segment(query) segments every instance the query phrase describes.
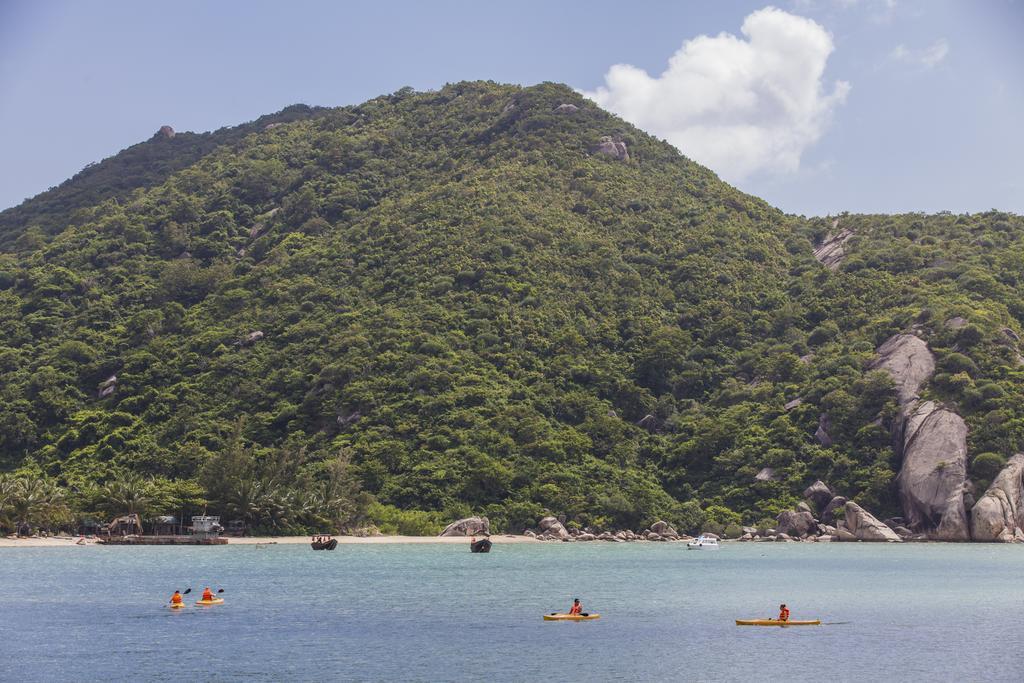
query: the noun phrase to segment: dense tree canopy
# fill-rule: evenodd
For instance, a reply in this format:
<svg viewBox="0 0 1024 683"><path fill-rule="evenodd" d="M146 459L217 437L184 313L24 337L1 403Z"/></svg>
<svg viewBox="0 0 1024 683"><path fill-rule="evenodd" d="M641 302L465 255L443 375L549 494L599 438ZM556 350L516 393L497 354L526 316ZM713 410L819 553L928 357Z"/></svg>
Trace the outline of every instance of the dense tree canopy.
<svg viewBox="0 0 1024 683"><path fill-rule="evenodd" d="M891 334L915 328L939 356L939 370L925 392L955 407L968 419L976 482L989 482L1001 461L1024 446L1024 373L1016 339L1024 319L1024 220L1005 213L838 217L853 234L834 272L816 262L811 248L833 230L833 220L788 216L720 182L712 173L557 84L523 88L464 82L425 94L406 90L350 108L294 108L236 129L143 142L0 217L0 469L13 471L3 485L16 492L36 481L56 520L75 510L100 513L113 499L157 513L206 508L266 530L337 528L369 519L386 529L429 532L451 517L479 511L514 531L553 511L585 525L635 527L662 516L688 528L772 516L817 477L883 511L895 509L893 478L898 465L887 429L896 405L888 376L868 370L875 348ZM594 152L603 135L626 142L629 160ZM822 412L831 419L831 447L813 439ZM768 466L775 479L754 480Z"/></svg>

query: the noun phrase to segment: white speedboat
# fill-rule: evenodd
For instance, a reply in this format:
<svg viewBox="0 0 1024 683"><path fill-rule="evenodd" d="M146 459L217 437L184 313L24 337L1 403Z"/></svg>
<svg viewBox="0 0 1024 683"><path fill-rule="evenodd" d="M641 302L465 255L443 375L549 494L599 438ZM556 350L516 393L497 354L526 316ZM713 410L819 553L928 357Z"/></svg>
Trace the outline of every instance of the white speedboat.
<svg viewBox="0 0 1024 683"><path fill-rule="evenodd" d="M702 535L694 540L687 543L687 549L710 550L719 550L718 538Z"/></svg>

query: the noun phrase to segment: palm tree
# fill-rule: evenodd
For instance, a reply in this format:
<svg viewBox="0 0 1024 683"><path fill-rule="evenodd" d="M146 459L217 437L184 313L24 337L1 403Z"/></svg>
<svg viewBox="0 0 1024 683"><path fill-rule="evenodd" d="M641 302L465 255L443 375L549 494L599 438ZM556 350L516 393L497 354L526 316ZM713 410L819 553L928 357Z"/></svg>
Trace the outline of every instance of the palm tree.
<svg viewBox="0 0 1024 683"><path fill-rule="evenodd" d="M153 501L152 483L135 474L129 474L124 477L112 480L100 488L98 492L101 499L100 505L115 515L138 514L140 518Z"/></svg>

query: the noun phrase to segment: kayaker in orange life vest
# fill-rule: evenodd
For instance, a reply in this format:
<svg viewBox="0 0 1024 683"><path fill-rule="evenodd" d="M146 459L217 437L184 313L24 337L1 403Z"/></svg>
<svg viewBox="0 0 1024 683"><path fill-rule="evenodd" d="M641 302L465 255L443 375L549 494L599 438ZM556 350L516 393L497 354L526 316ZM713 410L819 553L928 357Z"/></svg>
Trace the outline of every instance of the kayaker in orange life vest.
<svg viewBox="0 0 1024 683"><path fill-rule="evenodd" d="M790 614L789 610L785 604L780 604L780 611L779 615L778 620L783 622L788 621Z"/></svg>
<svg viewBox="0 0 1024 683"><path fill-rule="evenodd" d="M210 588L206 587L202 595L202 601L211 601L214 599L214 595Z"/></svg>
<svg viewBox="0 0 1024 683"><path fill-rule="evenodd" d="M579 599L575 598L573 604L569 611L569 615L574 615L581 614L583 609Z"/></svg>
<svg viewBox="0 0 1024 683"><path fill-rule="evenodd" d="M181 594L179 591L175 591L171 598L170 602L172 605L183 604L183 599Z"/></svg>

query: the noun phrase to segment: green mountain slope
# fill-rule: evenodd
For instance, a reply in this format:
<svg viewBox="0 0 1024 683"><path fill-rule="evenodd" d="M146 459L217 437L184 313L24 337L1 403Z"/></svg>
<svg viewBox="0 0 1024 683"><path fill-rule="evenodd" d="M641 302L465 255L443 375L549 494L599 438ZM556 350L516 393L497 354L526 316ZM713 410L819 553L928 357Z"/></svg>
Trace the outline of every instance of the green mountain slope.
<svg viewBox="0 0 1024 683"><path fill-rule="evenodd" d="M403 91L355 107L301 112L283 126L249 124L205 145L167 151L155 167L135 147L105 162L103 173L73 181L0 216L0 396L0 467L50 477L73 492L74 506L88 511L134 472L148 478L149 508L208 507L262 527L295 528L348 517L399 515L355 492L359 487L385 506L443 513L423 516L428 527L443 517L484 511L499 525L518 530L546 512L563 513L581 524L634 527L660 516L686 527L774 516L816 477L883 510L895 509L894 458L887 429L895 407L888 378L867 369L877 344L913 324L929 332L944 369L927 390L960 408L972 427L971 451L1005 457L1021 446L1021 373L1003 328L1021 331L1022 219L998 213L970 216L841 216L840 224L854 233L835 272L820 265L811 250L832 228L832 221L792 218L726 185L675 151L555 84L524 88L463 82L429 94ZM834 444L827 449L813 438L821 412L829 413ZM598 150L606 135L628 148L628 159ZM942 325L952 315L970 320L970 334ZM153 171L129 180L121 170L140 166ZM775 470L772 480L754 480L764 467Z"/></svg>

